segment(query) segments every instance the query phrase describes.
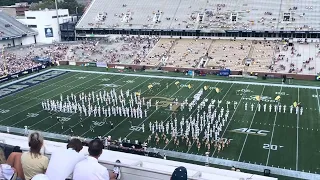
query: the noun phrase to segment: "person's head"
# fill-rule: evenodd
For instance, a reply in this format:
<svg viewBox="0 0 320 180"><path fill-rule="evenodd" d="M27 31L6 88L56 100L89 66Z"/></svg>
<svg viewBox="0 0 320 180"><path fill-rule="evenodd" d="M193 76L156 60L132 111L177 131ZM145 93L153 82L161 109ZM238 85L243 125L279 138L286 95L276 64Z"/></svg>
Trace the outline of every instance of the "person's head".
<svg viewBox="0 0 320 180"><path fill-rule="evenodd" d="M91 141L90 140L88 151L90 156L97 158L102 154L104 147L103 142L99 139L95 139Z"/></svg>
<svg viewBox="0 0 320 180"><path fill-rule="evenodd" d="M28 143L30 148L30 152L32 155L32 156L36 157L41 154L40 151L43 145L43 140L44 140L42 135L41 134L37 132L34 132L29 135L29 143Z"/></svg>
<svg viewBox="0 0 320 180"><path fill-rule="evenodd" d="M5 164L6 162L6 160L4 152L2 148L0 148L0 164Z"/></svg>
<svg viewBox="0 0 320 180"><path fill-rule="evenodd" d="M181 166L179 167L177 167L172 174L171 179L172 180L187 180L187 169L185 167Z"/></svg>
<svg viewBox="0 0 320 180"><path fill-rule="evenodd" d="M76 151L76 152L80 152L81 151L83 147L82 142L78 139L74 138L72 139L71 139L67 145L67 149L71 148L72 149Z"/></svg>

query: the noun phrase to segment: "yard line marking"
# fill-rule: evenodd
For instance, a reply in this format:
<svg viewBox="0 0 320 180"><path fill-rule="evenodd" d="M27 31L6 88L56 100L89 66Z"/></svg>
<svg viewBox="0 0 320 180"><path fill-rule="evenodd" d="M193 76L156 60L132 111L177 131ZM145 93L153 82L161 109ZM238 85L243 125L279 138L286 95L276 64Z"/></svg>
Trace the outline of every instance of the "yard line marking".
<svg viewBox="0 0 320 180"><path fill-rule="evenodd" d="M235 84L232 84L229 88L228 90L222 98L221 100L223 100L229 92L233 86ZM189 147L186 153L188 153L193 146L195 142L196 141L193 141L191 147L190 145L190 149ZM204 132L205 128L203 128L203 130ZM208 94L211 94L212 90L211 92ZM202 132L202 131L200 132L201 134Z"/></svg>
<svg viewBox="0 0 320 180"><path fill-rule="evenodd" d="M39 122L43 122L46 119L50 117L51 116L47 116L47 117L36 123L31 125L30 127L29 125L29 128L35 125L41 123ZM31 117L27 117L11 125L12 126L13 126ZM93 80L91 79L89 79L89 80L82 83L76 86L73 87L75 88L71 88L73 89L80 86L81 85L87 83L87 82ZM42 109L39 111L35 113L39 113L46 110ZM67 89L67 90L62 92L62 93L59 94L61 94L65 92L71 90L71 89ZM30 108L36 106L40 104L35 103L35 105L30 107ZM95 85L97 84L95 84L86 88L84 89L87 89ZM102 76L101 74L100 76L99 76L95 78L94 79L95 79ZM53 96L52 98L56 96L60 96L58 95ZM57 114L58 113L53 113L53 115ZM74 94L76 95L79 93ZM22 110L21 112L23 112Z"/></svg>
<svg viewBox="0 0 320 180"><path fill-rule="evenodd" d="M242 155L243 150L247 140L248 136L248 134L246 134L246 137L241 150L239 155L238 160L239 161ZM258 105L255 110L254 114L252 118L251 123L249 127L250 130L252 125L252 124L254 120L256 113L258 109ZM262 91L260 95L261 96L262 96L265 88L265 86L264 86Z"/></svg>
<svg viewBox="0 0 320 180"><path fill-rule="evenodd" d="M269 146L273 145L272 144L274 132L274 130L277 118L278 111L276 111L275 118L274 119L273 128L270 141ZM266 166L268 166L269 160L271 149L270 147L269 149L266 163ZM280 93L281 94L283 87L284 86L281 86ZM277 105L279 106L280 102L279 101Z"/></svg>
<svg viewBox="0 0 320 180"><path fill-rule="evenodd" d="M114 128L110 130L104 135L102 136L104 137L108 134L115 129L127 119L130 117L128 117L126 118L119 123ZM138 125L139 126L152 116L152 114L153 114L159 110L160 108L158 110L154 110L149 116ZM162 91L166 89L167 88L163 88L162 90L155 95L156 96L162 92ZM174 94L169 97L171 97L182 89L181 87L179 90L174 93ZM134 131L132 131L125 137L127 137ZM175 82L174 80L171 84L170 82L170 85ZM186 83L187 85L190 81L190 80Z"/></svg>
<svg viewBox="0 0 320 180"><path fill-rule="evenodd" d="M148 75L138 74L122 73L124 74L108 72L90 71L79 70L65 69L56 69L54 68L50 70L54 70L60 71L79 72L87 73L102 74L108 74L115 75L132 76L145 77L160 78L166 79L185 80L200 81L207 82L214 82L227 83L232 84L232 83L236 84L253 85L262 85L276 87L282 87L295 88L300 87L298 88L313 89L320 89L320 86L314 86L294 85L283 84L267 83L256 82L236 81L224 80L204 79L196 78L188 77L190 78L182 77L172 77L168 76Z"/></svg>
<svg viewBox="0 0 320 180"><path fill-rule="evenodd" d="M317 95L318 109L320 115L320 106L319 97L318 90L316 88Z"/></svg>
<svg viewBox="0 0 320 180"><path fill-rule="evenodd" d="M18 96L18 97L9 101L7 101L1 104L0 105L1 106L13 101L19 99L21 97L26 96L33 93L45 88L47 88L47 86L45 86L41 88L36 88L36 89L22 96ZM58 81L54 82L57 83L58 83L62 81L66 81L65 80L75 76L79 74L78 72L77 74L75 74L71 76L64 79L62 79ZM35 87L39 85L43 85L45 82L38 84L32 87ZM5 97L9 97L13 95L18 93L18 92L7 96ZM54 78L52 79L51 79L48 81L56 79ZM65 75L66 75L68 74L63 74L62 76ZM55 78L61 77L61 76L59 76ZM31 86L30 90L32 88ZM24 91L19 91L22 92Z"/></svg>
<svg viewBox="0 0 320 180"><path fill-rule="evenodd" d="M296 150L296 171L298 171L298 154L299 150L298 146L299 142L299 116L300 118L299 113L298 111L297 116L297 125L296 129L297 133L297 137ZM299 95L299 87L298 90L298 102L300 102ZM298 108L299 110L301 109L299 108Z"/></svg>
<svg viewBox="0 0 320 180"><path fill-rule="evenodd" d="M220 139L224 137L223 136L227 130L229 125L233 118L233 117L237 111L238 107L239 107L242 100L245 94L246 93L243 93L236 108L233 113L229 121L228 122L227 126L225 128L223 133L222 134ZM211 157L213 157L215 153L217 148L216 147ZM249 83L246 88L246 91L250 85Z"/></svg>
<svg viewBox="0 0 320 180"><path fill-rule="evenodd" d="M18 114L27 110L40 104L35 103L35 105L29 107L21 111L19 111L19 112L12 115L0 121L0 122L5 121L5 120L15 116ZM43 95L48 93L54 90L57 90L55 89L48 91L47 92L40 95L40 96L44 96ZM85 82L80 84L74 87L77 87L89 81L85 81ZM68 89L68 90L61 92L63 93L71 89ZM73 80L75 81L69 82L72 83L76 81L78 80ZM39 110L41 111L35 112L38 113L42 111L44 110ZM19 121L20 122L23 120Z"/></svg>
<svg viewBox="0 0 320 180"><path fill-rule="evenodd" d="M54 127L58 124L60 123L58 122L57 122L52 126L51 126L45 130L43 131L46 131L52 128L53 127ZM125 78L125 76L113 82L114 83L119 81ZM128 84L129 83L124 83L126 84L117 87L116 89L117 89L124 86ZM101 88L95 91L95 93L96 93L104 88L104 87ZM70 117L74 115L75 114L70 114L70 115L66 117ZM61 133L63 133L69 130L70 129L72 128L69 128L65 131ZM89 116L85 118L84 118L82 122L85 122L83 121L89 117ZM134 78L133 80L137 79L138 78ZM76 124L76 125L80 123L80 122ZM87 87L86 89L88 89ZM81 93L80 91L79 93ZM36 124L38 124L37 122ZM82 91L83 93L83 90Z"/></svg>

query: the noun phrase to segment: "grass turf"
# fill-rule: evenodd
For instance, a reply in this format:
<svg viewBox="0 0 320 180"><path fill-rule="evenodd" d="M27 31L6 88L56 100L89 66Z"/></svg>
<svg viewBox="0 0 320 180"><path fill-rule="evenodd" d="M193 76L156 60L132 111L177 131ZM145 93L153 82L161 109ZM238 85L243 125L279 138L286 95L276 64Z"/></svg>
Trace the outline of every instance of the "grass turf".
<svg viewBox="0 0 320 180"><path fill-rule="evenodd" d="M0 114L0 125L23 128L25 125L32 129L55 133L87 137L94 137L111 135L114 139L127 137L132 140L146 141L151 132L149 130L149 122L170 121L172 113L167 107L162 107L157 110L153 106L148 112L148 118L136 119L116 116L107 118L106 122L112 121L115 126L112 130L108 124L95 125L94 121L101 122L103 118L95 117L85 117L83 123L84 127L80 126L78 114L55 113L51 119L49 112L42 110L41 103L44 99L60 99L60 94L67 95L73 93L112 90L112 87L106 87L101 84L116 84L115 90L129 90L133 92L141 90L143 97L151 97L155 100L165 98L170 99L177 98L181 101L188 97L189 103L194 95L205 86L221 88L221 93L217 93L213 88L205 91L201 99L206 98L210 99L223 100L222 106L226 106L226 101L237 101L239 104L236 109L230 108L230 116L220 135L226 138L233 139L228 147L218 153L212 146L210 156L243 162L247 162L282 168L315 173L320 173L317 159L320 157L319 146L316 142L319 135L319 99L318 90L310 89L252 84L238 84L232 83L196 81L191 79L179 80L180 84L192 84L192 89L184 87L179 88L175 85L176 79L157 78L130 76L86 73L82 72L69 72L62 75L16 93L0 99L0 110L10 110ZM270 97L269 101L273 100L278 94L283 94L280 101L282 105L287 105L287 113L282 113L269 112L257 111L256 101L247 99L251 96L260 95ZM202 146L199 152L194 143L191 148L182 143L177 148L172 141L166 145L162 140L157 146L153 141L149 144L158 148L202 155L208 150ZM288 108L294 101L301 102L304 107L304 115L298 116L294 113L290 113ZM268 131L265 136L246 132L242 133L230 131L242 128L248 128L255 132L262 130ZM194 108L190 113L186 107L183 113L180 109L175 113L179 121L182 116L187 117L196 113ZM61 123L56 121L55 116L67 117L71 119L63 124L65 129L61 129ZM130 130L130 120L133 126L140 126L144 123L146 132ZM146 86L151 83L160 83L160 87L155 86L151 92ZM244 110L245 103L248 103L248 111ZM314 85L316 82L308 81L308 85ZM220 77L209 76L205 78L214 78L221 79ZM296 84L302 83L307 84L302 81L295 81ZM262 102L268 104L275 104L275 102ZM251 112L251 102L255 105ZM246 93L240 93L239 90L246 90Z"/></svg>

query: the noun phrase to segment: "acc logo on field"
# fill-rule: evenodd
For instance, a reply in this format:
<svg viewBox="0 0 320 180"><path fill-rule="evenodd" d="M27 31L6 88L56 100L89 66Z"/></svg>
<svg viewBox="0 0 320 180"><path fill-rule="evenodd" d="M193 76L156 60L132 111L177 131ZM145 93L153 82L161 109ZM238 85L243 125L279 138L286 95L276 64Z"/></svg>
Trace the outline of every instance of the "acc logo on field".
<svg viewBox="0 0 320 180"><path fill-rule="evenodd" d="M241 133L246 134L257 135L262 136L266 136L270 131L255 129L243 128L238 129L230 130L230 132Z"/></svg>

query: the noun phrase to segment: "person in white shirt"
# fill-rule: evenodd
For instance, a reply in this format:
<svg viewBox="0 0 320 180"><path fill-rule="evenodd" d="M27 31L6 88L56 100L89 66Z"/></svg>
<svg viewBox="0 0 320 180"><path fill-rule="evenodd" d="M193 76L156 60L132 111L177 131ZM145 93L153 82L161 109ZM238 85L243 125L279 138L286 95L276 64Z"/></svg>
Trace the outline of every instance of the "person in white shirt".
<svg viewBox="0 0 320 180"><path fill-rule="evenodd" d="M89 151L89 156L85 159L76 164L76 165L73 172L73 180L107 180L111 179L112 180L119 179L120 172L118 167L115 168L113 172L109 172L106 167L98 163L98 159L102 153L104 148L103 142L99 139L93 139L89 144L88 153Z"/></svg>
<svg viewBox="0 0 320 180"><path fill-rule="evenodd" d="M72 173L76 164L84 159L85 159L85 155L81 153L79 153L82 149L83 148L82 143L79 139L71 139L67 145L67 149L60 149L52 153L46 173L46 175L49 179L60 180L64 180L69 177Z"/></svg>

